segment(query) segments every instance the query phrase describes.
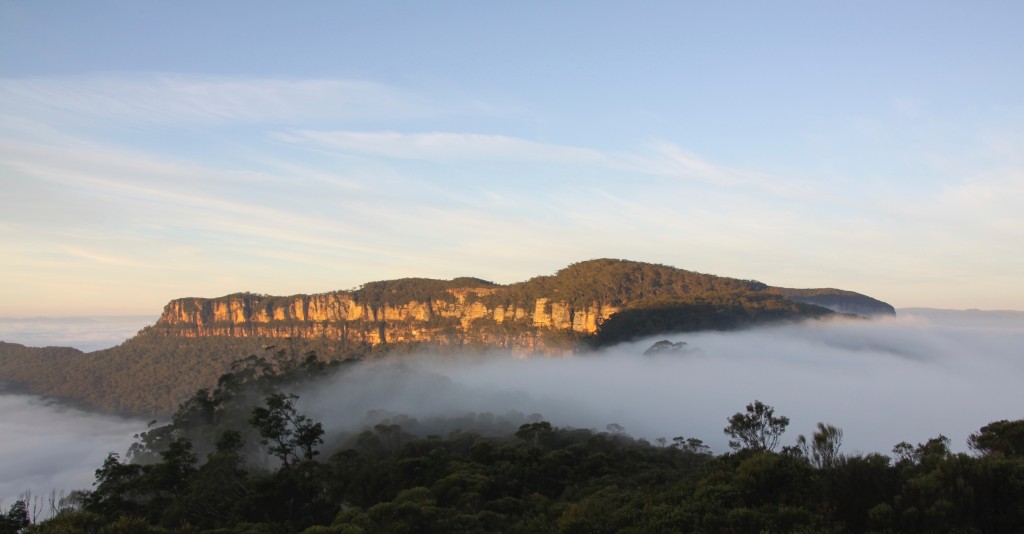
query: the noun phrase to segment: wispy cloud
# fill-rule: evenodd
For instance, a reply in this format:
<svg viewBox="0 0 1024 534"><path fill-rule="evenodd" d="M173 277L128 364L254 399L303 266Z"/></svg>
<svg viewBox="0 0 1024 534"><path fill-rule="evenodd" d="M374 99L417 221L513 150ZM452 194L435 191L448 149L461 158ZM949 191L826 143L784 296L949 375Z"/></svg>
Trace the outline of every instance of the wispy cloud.
<svg viewBox="0 0 1024 534"><path fill-rule="evenodd" d="M616 166L626 171L719 188L735 192L744 190L761 195L766 194L781 198L821 201L827 199L828 195L817 183L792 176L786 176L716 163L673 143L662 141L649 143L646 149L616 155Z"/></svg>
<svg viewBox="0 0 1024 534"><path fill-rule="evenodd" d="M121 266L128 266L141 267L139 263L130 259L106 254L102 254L80 248L80 247L66 246L62 248L63 253L73 257L82 259L101 264Z"/></svg>
<svg viewBox="0 0 1024 534"><path fill-rule="evenodd" d="M391 131L377 132L331 131L303 130L288 134L281 134L278 138L293 142L305 142L342 151L392 158L441 161L452 160L509 161L551 161L585 163L603 162L606 158L602 153L591 149L542 143L501 135L438 132L409 134Z"/></svg>
<svg viewBox="0 0 1024 534"><path fill-rule="evenodd" d="M111 119L166 124L194 122L207 123L315 122L336 120L424 118L437 114L437 104L387 85L365 81L318 79L235 78L168 74L112 74L73 77L0 79L0 107L7 115L22 116L28 114L56 121L91 119Z"/></svg>
<svg viewBox="0 0 1024 534"><path fill-rule="evenodd" d="M653 143L653 154L646 157L635 156L631 159L635 164L635 169L642 172L658 175L686 178L708 182L713 184L732 187L762 182L764 177L748 171L743 171L712 164L698 155L688 152L673 144L664 142Z"/></svg>
<svg viewBox="0 0 1024 534"><path fill-rule="evenodd" d="M298 80L117 74L66 78L0 79L0 179L5 201L0 217L4 251L0 264L36 286L0 281L6 301L46 290L44 273L66 273L60 283L89 295L108 294L129 280L138 288L158 277L168 297L236 291L305 292L353 286L373 278L469 274L513 282L588 257L627 257L786 285L838 285L888 298L902 294L910 279L950 283L970 270L1002 282L1021 261L1005 251L1021 238L1022 177L1014 156L1015 136L988 143L1012 165L997 169L938 169L935 184L921 178L908 185L885 177L864 181L855 173L832 182L804 173L778 173L715 160L668 140L598 148L522 135L522 124L488 110L467 124L451 118L477 105L450 105L384 84L339 80ZM1005 308L1017 295L976 285L961 292L999 294Z"/></svg>

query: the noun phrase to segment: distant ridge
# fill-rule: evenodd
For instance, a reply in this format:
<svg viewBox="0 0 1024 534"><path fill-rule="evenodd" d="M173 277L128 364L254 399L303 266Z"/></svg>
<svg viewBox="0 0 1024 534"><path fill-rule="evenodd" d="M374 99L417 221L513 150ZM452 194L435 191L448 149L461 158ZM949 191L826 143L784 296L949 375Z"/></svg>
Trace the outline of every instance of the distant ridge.
<svg viewBox="0 0 1024 534"><path fill-rule="evenodd" d="M851 314L865 316L888 315L895 315L896 311L891 305L873 298L855 292L831 288L807 289L795 289L774 287L767 290L770 292L779 294L795 301L822 306L838 313Z"/></svg>
<svg viewBox="0 0 1024 534"><path fill-rule="evenodd" d="M217 298L181 298L167 303L157 323L116 347L84 354L74 349L36 348L0 342L0 380L19 384L34 393L75 400L83 406L124 414L167 415L199 387L212 387L232 361L249 355L267 355L264 347L271 345L295 356L312 349L326 359L369 358L421 349L445 351L499 349L528 354L562 355L663 333L733 329L775 322L827 317L835 314L886 315L894 313L890 305L859 293L835 289L794 289L770 287L760 282L703 274L663 265L616 259L596 259L569 265L555 273L504 286L471 276L446 280L411 278L367 283L354 290L282 297L242 292Z"/></svg>
<svg viewBox="0 0 1024 534"><path fill-rule="evenodd" d="M935 323L944 324L952 326L981 324L993 328L1005 328L1024 329L1024 311L1010 310L983 310L975 309L959 310L916 307L917 308L900 308L898 311L901 316L908 317L921 317Z"/></svg>
<svg viewBox="0 0 1024 534"><path fill-rule="evenodd" d="M1020 310L1005 310L1001 309L993 310L986 310L974 308L968 309L954 309L919 307L909 307L907 308L899 308L897 312L910 314L914 313L936 315L959 316L983 316L995 318L1009 318L1024 319L1024 311Z"/></svg>

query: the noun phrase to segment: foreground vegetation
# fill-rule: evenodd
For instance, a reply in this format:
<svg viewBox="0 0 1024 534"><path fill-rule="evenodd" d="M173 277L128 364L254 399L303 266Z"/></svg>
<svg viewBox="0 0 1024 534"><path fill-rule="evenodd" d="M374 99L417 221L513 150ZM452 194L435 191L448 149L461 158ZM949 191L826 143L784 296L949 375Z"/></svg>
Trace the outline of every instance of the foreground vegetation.
<svg viewBox="0 0 1024 534"><path fill-rule="evenodd" d="M64 533L75 532L217 532L221 533L500 532L1021 532L1024 527L1024 420L992 422L970 437L973 455L951 453L949 440L940 436L918 445L899 443L890 457L878 454L846 456L841 453L842 430L821 422L813 435L792 440L793 445L780 446L789 420L759 401L723 420L733 451L715 456L699 439L680 437L649 442L628 436L615 424L602 431L556 427L534 416L481 414L444 421L420 421L396 416L354 434L337 434L297 411L293 391L356 363L323 363L312 352L297 359L280 350L272 358L250 357L236 362L213 390L200 390L181 406L170 423L141 433L125 459L112 453L97 471L93 491L74 493L55 517L31 526L23 502L16 502L0 520L0 532Z"/></svg>

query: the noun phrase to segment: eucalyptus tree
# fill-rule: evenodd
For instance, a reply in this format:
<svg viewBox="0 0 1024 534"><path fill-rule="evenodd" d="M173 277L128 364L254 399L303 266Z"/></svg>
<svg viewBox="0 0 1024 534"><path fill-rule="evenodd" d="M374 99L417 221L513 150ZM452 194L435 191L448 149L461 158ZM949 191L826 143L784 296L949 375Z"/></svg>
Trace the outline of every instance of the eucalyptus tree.
<svg viewBox="0 0 1024 534"><path fill-rule="evenodd" d="M729 425L722 430L731 437L729 444L734 450L774 451L781 436L790 422L789 418L784 416L774 417L774 408L757 400L746 406L746 413L736 413L728 419Z"/></svg>

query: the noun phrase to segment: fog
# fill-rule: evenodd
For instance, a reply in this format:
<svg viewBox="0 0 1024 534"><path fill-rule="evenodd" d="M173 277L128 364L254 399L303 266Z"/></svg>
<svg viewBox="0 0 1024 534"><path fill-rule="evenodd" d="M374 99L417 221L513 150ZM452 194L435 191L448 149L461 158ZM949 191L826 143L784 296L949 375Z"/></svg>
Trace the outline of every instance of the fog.
<svg viewBox="0 0 1024 534"><path fill-rule="evenodd" d="M62 406L34 396L6 394L0 391L0 500L4 510L25 491L44 498L53 490L69 492L76 489L91 489L95 470L99 468L109 452L125 453L130 443L132 435L146 428L146 422L100 415Z"/></svg>
<svg viewBox="0 0 1024 534"><path fill-rule="evenodd" d="M32 317L22 318L0 317L0 340L35 347L53 346L72 347L88 352L113 347L132 337L145 326L155 323L156 317L147 315L137 316Z"/></svg>
<svg viewBox="0 0 1024 534"><path fill-rule="evenodd" d="M498 418L516 412L521 420L536 412L555 425L604 430L610 422L623 426L629 434L651 440L680 436L701 438L717 452L728 450L722 429L728 417L754 400L761 400L792 420L782 444L793 444L798 434L811 434L819 420L844 429L843 452L889 452L898 441L919 443L944 433L957 451L966 451L966 436L993 420L1024 418L1024 350L1024 313L1010 313L986 320L958 320L947 312L936 318L926 311L905 312L895 319L817 321L735 332L659 336L592 354L572 357L519 359L499 353L459 358L418 353L387 362L354 366L299 393L298 409L323 423L329 433L360 430L390 414L405 414L418 420L490 412ZM26 488L41 496L52 490L90 489L94 472L108 452L125 453L134 433L145 430L146 422L111 418L51 405L35 397L0 394L0 497L7 505ZM645 357L644 350L660 339L686 342L686 351Z"/></svg>
<svg viewBox="0 0 1024 534"><path fill-rule="evenodd" d="M918 443L941 434L951 438L953 450L966 451L966 437L990 421L1024 418L1024 388L1019 387L1024 371L1024 313L990 322L974 321L958 324L947 314L939 322L922 313L907 313L897 318L872 320L846 319L810 322L736 332L661 336L578 357L517 359L503 355L461 360L421 354L401 361L362 367L338 376L322 387L300 392L300 407L332 429L351 428L374 421L363 416L372 409L422 418L475 412L541 414L555 425L604 430L610 422L623 426L629 434L651 440L680 436L701 438L717 452L727 451L727 440L722 431L728 417L754 400L761 400L792 420L782 443L792 444L799 433L810 435L820 420L844 429L844 452L889 452L898 441ZM686 351L645 357L642 352L660 338L686 342Z"/></svg>

